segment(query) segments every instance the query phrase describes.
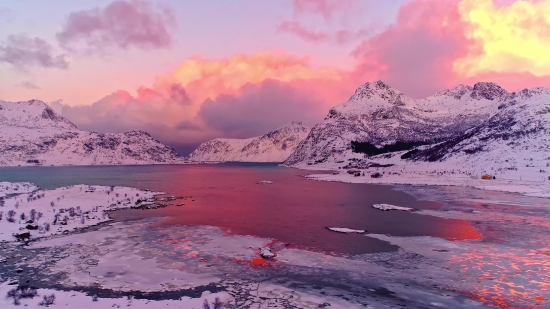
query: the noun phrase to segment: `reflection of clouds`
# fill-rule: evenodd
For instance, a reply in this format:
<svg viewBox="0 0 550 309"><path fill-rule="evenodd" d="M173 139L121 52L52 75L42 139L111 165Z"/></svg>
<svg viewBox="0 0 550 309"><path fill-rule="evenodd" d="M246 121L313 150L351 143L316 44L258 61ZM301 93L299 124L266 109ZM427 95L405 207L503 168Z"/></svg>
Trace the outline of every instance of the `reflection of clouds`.
<svg viewBox="0 0 550 309"><path fill-rule="evenodd" d="M424 214L448 218L467 220L472 223L483 236L483 242L467 242L461 243L467 250L460 251L452 250L445 262L464 280L461 284L463 293L497 307L508 308L537 308L547 304L550 297L550 200L491 191L472 190L468 188L450 187L434 189L425 187L406 191L420 198L431 198L446 202L444 208L449 211L423 211Z"/></svg>
<svg viewBox="0 0 550 309"><path fill-rule="evenodd" d="M461 273L467 288L475 293L475 297L486 300L486 302L506 308L517 308L518 304L524 307L533 307L537 302L536 298L548 298L550 293L550 259L545 255L533 250L520 249L481 244L474 246L469 250L460 254L452 255L448 258L448 262Z"/></svg>

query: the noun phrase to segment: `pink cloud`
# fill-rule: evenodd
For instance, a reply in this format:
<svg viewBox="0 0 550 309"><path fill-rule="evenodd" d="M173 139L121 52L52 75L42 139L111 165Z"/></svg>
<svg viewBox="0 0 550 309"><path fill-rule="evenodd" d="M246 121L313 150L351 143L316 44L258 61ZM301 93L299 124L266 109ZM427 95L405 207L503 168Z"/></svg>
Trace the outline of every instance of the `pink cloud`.
<svg viewBox="0 0 550 309"><path fill-rule="evenodd" d="M460 6L465 0L415 0L406 3L401 6L395 23L376 35L363 41L352 53L358 60L355 75L358 81L365 73L371 78L380 79L410 96L419 98L431 95L444 89L453 87L459 84L474 84L480 81L493 81L511 91L534 86L550 86L550 75L538 75L528 71L529 66L520 64L516 61L512 72L503 71L501 63L495 62L493 69L467 77L456 70L456 63L462 59L474 58L485 53L484 41L468 36L470 26L460 10ZM538 31L537 26L533 29L527 19L523 27L525 31ZM524 67L526 72L513 72ZM499 3L500 7L511 4ZM473 0L467 3L478 3Z"/></svg>
<svg viewBox="0 0 550 309"><path fill-rule="evenodd" d="M146 49L170 47L173 39L171 29L175 23L175 19L171 11L167 9L156 8L142 0L117 0L104 7L74 12L69 15L62 31L56 35L61 46L70 49L81 47L89 51L103 50L109 47L117 47L122 49L137 48Z"/></svg>
<svg viewBox="0 0 550 309"><path fill-rule="evenodd" d="M10 64L23 71L27 70L31 66L46 68L68 69L69 64L66 59L65 55L54 55L53 47L49 43L42 39L36 37L32 38L24 34L20 34L16 35L9 35L5 43L0 43L0 63L3 62Z"/></svg>
<svg viewBox="0 0 550 309"><path fill-rule="evenodd" d="M295 35L296 36L305 41L316 43L321 43L332 42L338 44L346 44L365 37L373 33L374 28L368 29L367 28L356 30L339 30L335 32L326 32L309 29L301 23L296 21L284 21L278 26L278 31Z"/></svg>
<svg viewBox="0 0 550 309"><path fill-rule="evenodd" d="M467 53L473 43L464 36L464 25L459 14L457 5L458 1L424 0L415 0L404 4L400 9L395 23L380 33L362 42L352 53L361 62L358 66L359 71L369 70L375 71L380 79L409 95L415 97L422 97L433 94L445 88L452 87L457 83L457 79L452 69L453 62L458 58Z"/></svg>
<svg viewBox="0 0 550 309"><path fill-rule="evenodd" d="M278 29L279 31L293 34L306 41L313 42L324 42L330 39L330 35L327 33L314 31L305 27L301 23L294 21L284 21L279 25Z"/></svg>
<svg viewBox="0 0 550 309"><path fill-rule="evenodd" d="M307 13L314 14L318 14L322 15L325 19L329 20L337 13L348 9L352 7L354 0L293 0L293 5L295 13L299 15Z"/></svg>
<svg viewBox="0 0 550 309"><path fill-rule="evenodd" d="M91 105L81 106L70 106L59 102L51 104L57 111L83 129L104 132L122 132L132 130L143 130L149 132L156 138L178 149L186 149L206 140L218 137L249 137L261 134L292 121L302 121L312 125L321 120L334 102L344 102L356 86L348 81L347 74L334 69L318 68L312 66L307 57L298 57L283 53L264 52L250 55L240 54L224 59L213 59L195 58L187 60L172 71L159 78L153 87L139 87L134 94L121 90L106 96Z"/></svg>

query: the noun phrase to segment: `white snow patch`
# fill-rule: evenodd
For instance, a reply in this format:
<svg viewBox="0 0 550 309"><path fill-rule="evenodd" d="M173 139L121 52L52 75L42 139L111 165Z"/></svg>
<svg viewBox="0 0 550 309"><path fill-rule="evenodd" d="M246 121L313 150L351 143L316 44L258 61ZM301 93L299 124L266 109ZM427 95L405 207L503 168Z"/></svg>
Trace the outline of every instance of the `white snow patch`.
<svg viewBox="0 0 550 309"><path fill-rule="evenodd" d="M0 308L46 308L38 304L43 300L43 296L55 295L55 303L49 306L56 308L60 307L67 308L77 308L81 309L96 308L118 308L129 307L137 309L148 309L165 308L169 309L176 308L203 308L203 304L206 299L211 305L217 297L223 302L232 301L232 297L227 292L211 293L207 291L202 293L200 298L183 297L178 300L164 300L156 301L144 299L139 299L123 297L119 298L98 298L95 302L92 297L81 292L71 291L61 291L49 289L37 289L38 296L31 299L21 299L18 306L13 304L13 299L4 297L10 290L17 287L6 283L0 283Z"/></svg>
<svg viewBox="0 0 550 309"><path fill-rule="evenodd" d="M346 228L328 227L327 228L328 230L341 233L365 233L365 230L359 230Z"/></svg>
<svg viewBox="0 0 550 309"><path fill-rule="evenodd" d="M32 192L40 188L37 187L37 186L31 183L27 182L0 182L0 198L5 196L9 194L16 194Z"/></svg>
<svg viewBox="0 0 550 309"><path fill-rule="evenodd" d="M271 258L275 256L275 253L268 247L266 247L261 249L260 254L263 258Z"/></svg>
<svg viewBox="0 0 550 309"><path fill-rule="evenodd" d="M371 206L377 209L385 211L394 210L408 211L412 211L415 209L413 208L405 207L392 205L388 204L375 204Z"/></svg>
<svg viewBox="0 0 550 309"><path fill-rule="evenodd" d="M111 220L106 212L119 209L128 208L138 205L144 205L151 204L154 196L163 193L148 191L126 187L117 187L76 185L74 186L64 187L53 190L42 190L18 195L4 200L4 206L0 208L2 215L0 222L0 241L16 241L14 234L30 232L30 238L44 237L95 225L99 223ZM26 186L30 190L33 186Z"/></svg>

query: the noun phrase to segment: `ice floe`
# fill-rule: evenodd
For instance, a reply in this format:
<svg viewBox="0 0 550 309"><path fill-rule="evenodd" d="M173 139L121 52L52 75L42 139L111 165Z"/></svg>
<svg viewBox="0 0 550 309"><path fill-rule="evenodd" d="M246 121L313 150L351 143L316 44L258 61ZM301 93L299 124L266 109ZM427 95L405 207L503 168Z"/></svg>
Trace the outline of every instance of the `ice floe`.
<svg viewBox="0 0 550 309"><path fill-rule="evenodd" d="M328 230L340 233L362 233L360 234L367 232L364 230L359 230L346 228L328 227L327 228Z"/></svg>
<svg viewBox="0 0 550 309"><path fill-rule="evenodd" d="M408 211L412 211L414 210L413 208L398 206L387 204L376 204L372 205L372 207L377 209L385 211L394 210Z"/></svg>
<svg viewBox="0 0 550 309"><path fill-rule="evenodd" d="M268 247L266 247L261 249L260 254L262 257L266 259L275 257L276 254Z"/></svg>

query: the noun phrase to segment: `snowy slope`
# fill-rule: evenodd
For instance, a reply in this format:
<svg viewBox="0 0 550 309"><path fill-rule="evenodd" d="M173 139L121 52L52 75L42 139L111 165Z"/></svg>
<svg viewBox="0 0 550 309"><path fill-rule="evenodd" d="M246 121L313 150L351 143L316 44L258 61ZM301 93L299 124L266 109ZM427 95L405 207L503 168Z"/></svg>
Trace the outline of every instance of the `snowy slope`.
<svg viewBox="0 0 550 309"><path fill-rule="evenodd" d="M434 143L461 135L467 130L481 124L498 111L498 107L509 94L495 83L478 83L474 87L461 85L421 100L415 100L408 97L380 81L373 83L367 83L358 88L348 102L332 108L324 121L314 127L307 138L285 162L286 165L303 166L329 162L334 162L348 158L352 152L351 142L367 142L377 147L400 142L413 142Z"/></svg>
<svg viewBox="0 0 550 309"><path fill-rule="evenodd" d="M550 90L545 88L533 88L510 94L498 108L498 112L484 123L469 130L464 134L411 154L411 161L442 162L457 166L477 168L485 168L490 167L495 171L506 169L513 170L524 167L538 167L549 172L550 160Z"/></svg>
<svg viewBox="0 0 550 309"><path fill-rule="evenodd" d="M104 165L127 164L156 164L185 163L184 159L171 148L164 145L151 137L147 132L135 131L123 133L108 133L104 134L79 130L75 125L55 112L46 103L36 100L25 102L6 102L0 101L0 160L0 166L49 165Z"/></svg>
<svg viewBox="0 0 550 309"><path fill-rule="evenodd" d="M299 122L295 122L287 126L284 126L262 136L245 139L216 139L203 143L190 155L189 159L193 161L199 161L206 162L210 161L229 162L283 162L296 148L301 141L305 139L311 129Z"/></svg>
<svg viewBox="0 0 550 309"><path fill-rule="evenodd" d="M319 170L333 170L332 174L314 175L310 177L319 180L365 183L470 186L482 189L521 193L525 195L550 198L550 107L550 90L545 88L532 88L508 94L495 84L483 83L472 87L460 86L423 100L401 100L409 110L428 112L441 121L452 122L455 129L447 132L448 137L440 136L432 144L417 146L407 150L388 152L370 156L363 153L354 153L349 144L357 138L366 137L378 145L394 142L396 136L402 140L413 139L430 140L442 125L435 123L432 131L426 134L416 126L407 127L407 123L394 120L398 126L387 132L382 131L378 137L386 136L388 140L377 140L368 135L373 128L360 127L361 117L371 119L372 114L360 114L369 108L352 103L332 109L348 114L338 120L347 131L342 131L343 136L336 135L340 132L330 128L334 121L330 116L322 123L314 128L308 137L285 163L296 167ZM375 128L384 127L389 119L381 119L370 124ZM354 173L348 174L346 170L362 170L357 178ZM390 103L381 102L374 110L389 106ZM315 159L325 151L325 146L327 160ZM351 131L353 122L358 125L358 131ZM490 175L489 180L481 179L486 174ZM375 173L379 173L381 177L371 178Z"/></svg>

